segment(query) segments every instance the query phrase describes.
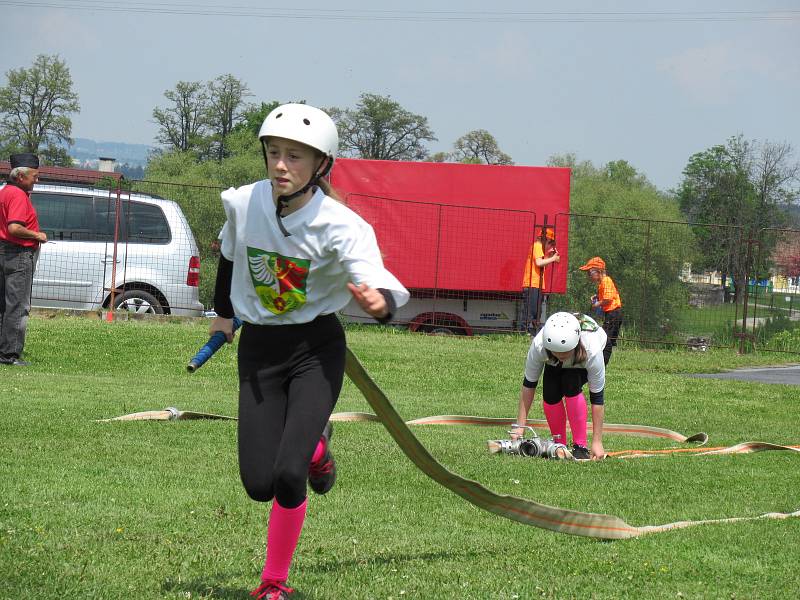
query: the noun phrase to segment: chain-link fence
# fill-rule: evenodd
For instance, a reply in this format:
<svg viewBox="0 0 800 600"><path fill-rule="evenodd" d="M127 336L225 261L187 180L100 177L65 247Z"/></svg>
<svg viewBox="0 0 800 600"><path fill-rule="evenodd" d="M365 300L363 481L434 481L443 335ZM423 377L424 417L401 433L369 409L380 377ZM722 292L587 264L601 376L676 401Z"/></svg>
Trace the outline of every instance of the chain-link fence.
<svg viewBox="0 0 800 600"><path fill-rule="evenodd" d="M175 201L181 208L189 223L198 247L200 263L200 277L198 289L199 299L206 309L213 309L213 291L219 257L218 235L225 221L225 215L220 198L221 188L216 186L195 186L149 181L133 181L133 189L141 193L152 194Z"/></svg>
<svg viewBox="0 0 800 600"><path fill-rule="evenodd" d="M566 295L551 299L551 310L572 310L591 313L591 297L597 293L597 285L580 266L591 257L599 256L606 262L606 275L611 278L621 296L624 324L622 330L622 340L650 345L681 344L734 346L737 338L735 326L741 315L741 300L729 291L738 267L735 255L728 251L741 245L743 234L740 228L639 219L603 217L593 215L572 214L556 216L556 229L569 228L571 242ZM702 250L703 240L713 240L719 249L714 256ZM602 320L604 315L600 312L596 315Z"/></svg>
<svg viewBox="0 0 800 600"><path fill-rule="evenodd" d="M481 208L406 201L353 194L346 197L346 203L373 226L386 265L411 292L411 300L398 310L395 320L415 331L471 335L480 332L516 331L522 320L521 286L527 252L533 241L536 213L516 210ZM341 313L346 320L358 322L369 320L353 301Z"/></svg>
<svg viewBox="0 0 800 600"><path fill-rule="evenodd" d="M203 314L204 307L200 299L200 255L191 226L179 203L169 198L125 186L110 190L71 184L43 184L36 187L30 196L38 214L40 228L48 235L48 242L39 249L32 290L33 306L89 310L103 308L125 309L134 312L197 316Z"/></svg>
<svg viewBox="0 0 800 600"><path fill-rule="evenodd" d="M553 228L561 260L545 267L540 300L541 320L556 310L592 312L590 300L598 286L578 267L594 256L602 257L622 299L624 319L620 341L651 347L678 345L701 350L710 346L800 352L800 230L768 229L752 232L739 227L610 217L570 213L549 218L525 211L457 206L353 194L345 202L374 226L387 267L410 289L413 298L397 315L396 323L421 332L464 334L524 331L530 315L522 283L532 247L544 223ZM125 189L37 188L33 196L43 228L55 243L44 246L34 289L34 305L92 308L113 306L130 310L147 310L152 303L158 312L198 315L213 308L213 289L219 253L217 236L225 220L218 187L137 181L120 183ZM346 321L371 321L352 303L341 312Z"/></svg>
<svg viewBox="0 0 800 600"><path fill-rule="evenodd" d="M800 230L767 228L759 231L752 245L756 248L752 267L747 278L747 312L744 318L746 340L760 350L800 353Z"/></svg>
<svg viewBox="0 0 800 600"><path fill-rule="evenodd" d="M590 299L596 292L596 285L579 267L592 256L600 256L605 260L607 273L616 285L622 299L624 322L620 340L645 346L682 345L698 351L713 346L728 346L743 351L751 347L800 353L800 292L797 286L800 249L800 230L764 230L753 233L739 227L571 214L556 216L556 230L569 229L571 242L566 295L550 297L550 310L578 310L588 313L592 310Z"/></svg>

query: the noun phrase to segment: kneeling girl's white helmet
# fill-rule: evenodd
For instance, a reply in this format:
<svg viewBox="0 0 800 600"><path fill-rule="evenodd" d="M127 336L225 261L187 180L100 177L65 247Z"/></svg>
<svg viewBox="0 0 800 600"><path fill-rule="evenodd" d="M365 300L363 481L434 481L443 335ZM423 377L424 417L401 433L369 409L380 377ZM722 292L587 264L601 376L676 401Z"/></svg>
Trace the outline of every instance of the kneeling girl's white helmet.
<svg viewBox="0 0 800 600"><path fill-rule="evenodd" d="M557 312L550 316L545 323L542 331L544 347L552 352L566 352L572 350L578 345L580 338L581 326L579 321L573 314L566 312Z"/></svg>
<svg viewBox="0 0 800 600"><path fill-rule="evenodd" d="M259 131L259 139L263 140L268 137L279 137L300 142L318 150L328 157L333 161L336 157L339 139L336 125L327 113L317 108L303 104L290 103L279 106L269 113L265 119Z"/></svg>

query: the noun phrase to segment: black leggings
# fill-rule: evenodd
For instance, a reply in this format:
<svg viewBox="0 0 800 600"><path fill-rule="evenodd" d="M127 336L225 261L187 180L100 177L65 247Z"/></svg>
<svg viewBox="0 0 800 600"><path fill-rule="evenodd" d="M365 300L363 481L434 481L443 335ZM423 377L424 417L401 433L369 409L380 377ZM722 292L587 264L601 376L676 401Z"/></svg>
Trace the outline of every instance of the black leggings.
<svg viewBox="0 0 800 600"><path fill-rule="evenodd" d="M623 320L622 308L618 308L604 314L604 321L602 326L607 335L607 342L603 350L604 360L604 364L607 366L610 360L611 355L613 351L613 347L617 345L617 340Z"/></svg>
<svg viewBox="0 0 800 600"><path fill-rule="evenodd" d="M275 498L284 508L296 508L306 498L306 482L311 458L337 400L343 383L346 344L343 330L335 314L319 317L310 323L272 326L262 326L244 323L238 348L239 386L239 406L238 437L240 476L246 491L252 499L265 502Z"/></svg>
<svg viewBox="0 0 800 600"><path fill-rule="evenodd" d="M561 402L563 397L571 397L576 396L581 393L583 387L588 381L588 371L584 368L562 368L562 365L554 366L546 362L542 379L543 379L543 401L548 404L557 404Z"/></svg>

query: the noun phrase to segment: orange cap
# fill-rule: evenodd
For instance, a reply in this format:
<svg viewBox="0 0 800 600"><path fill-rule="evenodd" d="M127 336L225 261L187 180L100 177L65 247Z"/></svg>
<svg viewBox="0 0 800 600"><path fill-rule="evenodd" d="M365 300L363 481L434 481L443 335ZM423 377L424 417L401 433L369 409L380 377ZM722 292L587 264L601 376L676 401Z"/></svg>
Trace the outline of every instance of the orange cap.
<svg viewBox="0 0 800 600"><path fill-rule="evenodd" d="M593 257L585 264L578 269L585 271L593 269L605 270L606 265L603 259L599 257Z"/></svg>
<svg viewBox="0 0 800 600"><path fill-rule="evenodd" d="M539 231L540 238L544 233L544 237L549 240L555 240L555 234L553 228L549 226L545 227L541 227Z"/></svg>

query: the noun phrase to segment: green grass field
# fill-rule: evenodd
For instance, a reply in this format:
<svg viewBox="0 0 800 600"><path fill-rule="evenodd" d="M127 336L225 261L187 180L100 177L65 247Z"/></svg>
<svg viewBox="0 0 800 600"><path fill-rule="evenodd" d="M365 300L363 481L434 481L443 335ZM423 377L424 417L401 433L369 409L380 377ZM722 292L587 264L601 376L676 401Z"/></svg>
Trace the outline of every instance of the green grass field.
<svg viewBox="0 0 800 600"><path fill-rule="evenodd" d="M166 407L236 415L235 348L227 347L193 376L185 372L186 361L207 338L207 322L106 322L90 318L36 316L30 322L26 352L34 367L0 369L0 429L3 497L0 509L0 599L244 599L257 582L263 559L267 507L247 499L238 478L235 422L218 421L95 423L95 419ZM521 525L475 508L419 473L378 423L339 423L333 443L340 479L328 496L310 496L307 521L289 579L298 599L527 598L796 598L799 588L800 518L702 526L612 543L563 535ZM800 510L800 454L779 452L703 457L684 455L587 463L557 462L487 454L486 440L507 436L502 428L420 426L413 429L423 443L446 467L495 491L572 509L613 514L634 525ZM691 378L688 373L779 363L786 355L740 355L717 349L704 353L618 349L610 364L606 394L608 422L655 425L689 434L706 430L714 447L752 440L799 444L798 387ZM351 329L348 333L350 346L406 419L438 414L514 416L527 346L525 337L442 338L378 329ZM608 435L606 450L671 447L671 442ZM337 410L370 410L353 385L346 382ZM542 418L538 401L530 417Z"/></svg>
<svg viewBox="0 0 800 600"><path fill-rule="evenodd" d="M734 304L721 304L697 308L688 306L678 313L674 327L677 334L680 338L688 334L692 336L705 336L710 337L715 345L735 345L730 332L734 325L740 326L742 319L742 309L737 310Z"/></svg>
<svg viewBox="0 0 800 600"><path fill-rule="evenodd" d="M751 290L749 298L752 304L768 307L781 311L789 312L790 311L800 311L800 295L792 293L782 292L765 292L760 289L753 291Z"/></svg>

